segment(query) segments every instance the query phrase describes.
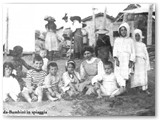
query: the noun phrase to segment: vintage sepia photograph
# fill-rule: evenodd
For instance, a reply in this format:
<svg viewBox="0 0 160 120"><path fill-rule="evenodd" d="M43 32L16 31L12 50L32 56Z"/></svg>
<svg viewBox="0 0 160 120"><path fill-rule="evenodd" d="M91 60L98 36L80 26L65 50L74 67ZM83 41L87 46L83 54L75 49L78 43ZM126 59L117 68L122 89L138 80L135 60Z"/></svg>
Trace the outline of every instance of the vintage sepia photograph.
<svg viewBox="0 0 160 120"><path fill-rule="evenodd" d="M42 4L34 3L20 4L7 3L2 5L2 18L3 68L2 88L3 104L3 116L63 116L72 117L79 116L79 117L98 116L155 116L156 112L155 106L155 94L156 90L155 71L155 57L156 31L155 27L156 11L156 5L153 3L143 4L127 3L123 4L95 3L82 3L78 4L74 3L63 4L61 3Z"/></svg>

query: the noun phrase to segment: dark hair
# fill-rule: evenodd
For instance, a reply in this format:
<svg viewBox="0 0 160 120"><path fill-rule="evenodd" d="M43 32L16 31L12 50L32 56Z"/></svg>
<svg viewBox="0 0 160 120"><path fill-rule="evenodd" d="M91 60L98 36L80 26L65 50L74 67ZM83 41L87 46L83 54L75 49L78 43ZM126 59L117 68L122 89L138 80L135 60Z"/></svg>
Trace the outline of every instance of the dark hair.
<svg viewBox="0 0 160 120"><path fill-rule="evenodd" d="M23 53L23 47L19 46L15 46L13 49L12 51L11 49L11 55L14 57L16 57Z"/></svg>
<svg viewBox="0 0 160 120"><path fill-rule="evenodd" d="M113 63L110 61L106 61L105 60L104 65L110 65L112 69L113 67Z"/></svg>
<svg viewBox="0 0 160 120"><path fill-rule="evenodd" d="M90 46L86 46L83 50L83 55L85 51L90 51L88 52L94 53L94 49Z"/></svg>
<svg viewBox="0 0 160 120"><path fill-rule="evenodd" d="M56 62L50 62L47 66L47 70L49 71L51 65L53 67L57 67L58 69L58 66Z"/></svg>
<svg viewBox="0 0 160 120"><path fill-rule="evenodd" d="M13 64L10 62L5 62L3 65L3 77L5 74L5 68L8 67L10 67L13 71L14 67Z"/></svg>
<svg viewBox="0 0 160 120"><path fill-rule="evenodd" d="M43 61L42 57L38 54L35 54L33 61L34 64L35 62L36 61Z"/></svg>
<svg viewBox="0 0 160 120"><path fill-rule="evenodd" d="M69 64L73 65L74 69L76 68L76 64L74 60L68 60L66 64L66 70L67 72L67 67Z"/></svg>

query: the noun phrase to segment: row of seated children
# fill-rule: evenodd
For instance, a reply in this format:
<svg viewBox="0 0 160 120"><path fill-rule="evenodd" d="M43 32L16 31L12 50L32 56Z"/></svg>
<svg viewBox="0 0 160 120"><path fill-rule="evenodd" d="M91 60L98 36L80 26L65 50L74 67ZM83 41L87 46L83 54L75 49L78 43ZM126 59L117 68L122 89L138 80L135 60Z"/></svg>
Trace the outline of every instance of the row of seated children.
<svg viewBox="0 0 160 120"><path fill-rule="evenodd" d="M17 81L12 75L13 66L12 63L8 62L4 63L4 67L3 92L4 102L8 97L8 96L12 98L15 101L19 100L18 99L18 95L21 91L22 94L26 100L30 103L30 102L35 101L41 102L43 97L43 93L45 93L48 99L51 100L61 99L61 95L64 94L68 93L70 97L71 96L80 93L79 88L80 83L81 85L81 78L79 73L75 71L76 64L73 60L69 60L66 64L66 72L63 73L62 78L58 75L58 65L54 62L50 62L47 67L48 71L48 76L46 72L42 70L43 62L43 58L38 55L36 55L33 61L34 65L34 69L28 70L26 80L26 86L22 88L24 89L22 91L20 90L20 86ZM112 72L113 68L112 69L113 66L111 62L107 62L104 66L106 73L105 77L102 77L103 82L102 83L98 82L97 81L98 85L93 83L98 80L98 77L96 77L92 80L92 84L95 86L95 90L98 94L98 97L101 97L101 95L115 97L113 96L118 95L124 91L122 91L117 86L116 79L112 76L114 76ZM8 84L13 85L7 87Z"/></svg>

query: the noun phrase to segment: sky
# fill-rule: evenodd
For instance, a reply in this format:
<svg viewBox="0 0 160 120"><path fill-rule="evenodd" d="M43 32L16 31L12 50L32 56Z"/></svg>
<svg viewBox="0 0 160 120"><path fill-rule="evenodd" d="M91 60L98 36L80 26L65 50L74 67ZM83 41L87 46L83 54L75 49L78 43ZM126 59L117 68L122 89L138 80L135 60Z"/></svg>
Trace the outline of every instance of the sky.
<svg viewBox="0 0 160 120"><path fill-rule="evenodd" d="M35 46L33 42L35 38L35 30L39 30L42 32L46 31L45 26L46 23L48 22L44 20L45 15L46 16L51 16L55 18L57 27L58 28L62 27L64 22L62 18L67 12L69 17L72 16L80 16L82 19L86 17L91 16L93 15L93 11L92 8L97 8L94 12L95 14L100 12L104 12L106 6L107 11L106 13L111 16L115 17L117 16L119 12L123 11L129 4L105 4L99 3L93 4L89 3L85 4L57 4L31 4L27 3L29 4L3 4L3 43L5 43L6 37L6 28L7 24L6 20L7 12L8 10L9 23L8 21L9 27L9 39L9 48L12 49L15 45L20 44L18 45L24 46L24 50L27 51L33 51ZM147 6L150 4L141 4L141 6ZM28 44L25 44L24 40L28 42Z"/></svg>
<svg viewBox="0 0 160 120"><path fill-rule="evenodd" d="M45 29L44 25L46 24L46 21L44 21L44 17L47 15L49 15L55 18L56 20L57 27L61 27L64 21L63 22L62 18L66 12L67 14L68 12L68 16L72 16L77 15L81 17L82 19L89 16L93 14L92 8L98 8L94 11L95 13L104 12L105 6L107 9L107 14L112 15L110 16L116 17L119 12L126 8L128 4L8 4L4 5L4 11L5 13L7 7L8 9L10 19L12 19L12 17L17 20L14 21L20 21L17 23L21 25L21 21L18 20L22 19L23 20L24 18L24 21L32 21L34 24L35 29L42 30L44 31ZM22 22L23 25L23 21Z"/></svg>

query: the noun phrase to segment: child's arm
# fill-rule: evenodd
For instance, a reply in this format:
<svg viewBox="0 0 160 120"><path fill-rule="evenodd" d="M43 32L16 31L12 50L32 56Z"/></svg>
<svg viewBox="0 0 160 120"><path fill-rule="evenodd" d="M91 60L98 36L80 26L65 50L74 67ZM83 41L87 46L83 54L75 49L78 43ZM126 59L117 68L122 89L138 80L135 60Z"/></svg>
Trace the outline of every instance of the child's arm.
<svg viewBox="0 0 160 120"><path fill-rule="evenodd" d="M31 72L33 71L29 70L27 73L26 80L26 87L30 90L32 91L33 89L32 83L32 79Z"/></svg>
<svg viewBox="0 0 160 120"><path fill-rule="evenodd" d="M131 53L129 63L129 68L131 68L132 67L135 60L135 48L133 39L129 40L132 41L130 43L131 49Z"/></svg>
<svg viewBox="0 0 160 120"><path fill-rule="evenodd" d="M22 59L21 59L23 66L29 70L29 69L33 69L35 68L29 65Z"/></svg>
<svg viewBox="0 0 160 120"><path fill-rule="evenodd" d="M80 66L80 75L82 79L85 79L86 73L82 64Z"/></svg>
<svg viewBox="0 0 160 120"><path fill-rule="evenodd" d="M48 76L46 76L43 84L44 88L50 88L51 87L50 82L50 80Z"/></svg>
<svg viewBox="0 0 160 120"><path fill-rule="evenodd" d="M71 88L72 89L75 91L76 91L76 89L74 85L70 82L69 85Z"/></svg>
<svg viewBox="0 0 160 120"><path fill-rule="evenodd" d="M144 43L144 51L146 58L146 62L147 70L150 70L150 63L149 56L146 45Z"/></svg>

